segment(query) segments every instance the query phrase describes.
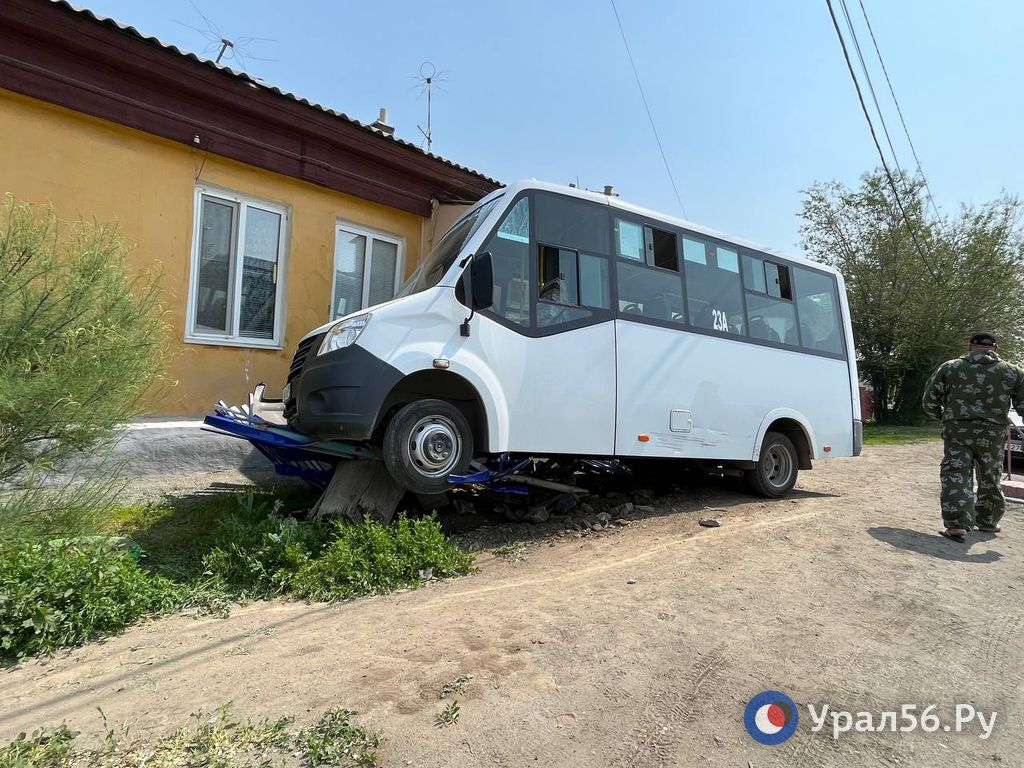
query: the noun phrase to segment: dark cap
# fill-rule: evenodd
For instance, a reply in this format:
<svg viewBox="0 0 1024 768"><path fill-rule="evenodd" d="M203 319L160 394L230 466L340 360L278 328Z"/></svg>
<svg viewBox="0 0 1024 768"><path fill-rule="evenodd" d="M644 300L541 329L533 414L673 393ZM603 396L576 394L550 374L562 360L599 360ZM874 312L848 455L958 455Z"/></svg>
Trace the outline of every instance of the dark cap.
<svg viewBox="0 0 1024 768"><path fill-rule="evenodd" d="M997 345L998 341L997 337L993 333L987 332L976 332L969 338L969 343L974 346L982 346L991 347Z"/></svg>

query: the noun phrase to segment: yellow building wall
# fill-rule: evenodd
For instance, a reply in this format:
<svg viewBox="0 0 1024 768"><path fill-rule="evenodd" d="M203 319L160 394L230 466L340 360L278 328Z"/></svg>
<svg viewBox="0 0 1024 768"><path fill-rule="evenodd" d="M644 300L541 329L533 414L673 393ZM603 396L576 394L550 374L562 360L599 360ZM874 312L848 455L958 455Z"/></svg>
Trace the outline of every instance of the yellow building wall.
<svg viewBox="0 0 1024 768"><path fill-rule="evenodd" d="M157 263L163 272L163 303L169 314L173 359L160 394L148 397L145 416L198 416L212 409L213 402L241 403L258 382L267 382L269 395L276 396L284 385L292 353L302 335L329 320L336 226L339 219L395 235L404 240L403 255L406 275L413 270L421 252L422 217L247 165L0 89L0 194L11 192L18 200L52 204L60 218L113 222L133 248L132 263L147 267ZM290 237L286 248L285 327L282 350L254 349L184 342L197 183L214 185L288 206L290 215Z"/></svg>

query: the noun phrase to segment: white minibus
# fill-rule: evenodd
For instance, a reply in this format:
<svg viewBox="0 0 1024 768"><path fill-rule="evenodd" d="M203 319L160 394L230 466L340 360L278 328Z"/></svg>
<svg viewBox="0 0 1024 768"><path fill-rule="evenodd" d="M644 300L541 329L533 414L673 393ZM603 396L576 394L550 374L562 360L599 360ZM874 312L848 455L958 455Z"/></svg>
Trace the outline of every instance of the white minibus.
<svg viewBox="0 0 1024 768"><path fill-rule="evenodd" d="M681 459L712 470L744 474L754 491L771 498L785 495L812 460L860 454L862 435L854 347L843 277L830 267L789 256L624 202L616 196L526 180L497 191L475 204L451 228L390 301L341 318L306 334L297 348L282 397L290 427L315 437L376 446L398 485L423 495L445 491L449 474L465 473L472 458L492 455L611 457L622 459Z"/></svg>

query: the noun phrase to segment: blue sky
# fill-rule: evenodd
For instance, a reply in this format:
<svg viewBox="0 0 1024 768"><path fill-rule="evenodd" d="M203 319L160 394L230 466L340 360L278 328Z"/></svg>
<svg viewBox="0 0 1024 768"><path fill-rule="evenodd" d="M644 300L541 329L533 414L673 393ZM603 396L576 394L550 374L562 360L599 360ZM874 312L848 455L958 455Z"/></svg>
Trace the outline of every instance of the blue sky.
<svg viewBox="0 0 1024 768"><path fill-rule="evenodd" d="M430 60L445 77L433 103L434 151L506 182L528 177L599 188L610 182L625 199L678 216L680 212L646 116L608 0L518 0L513 3L436 0L376 2L237 0L85 0L86 7L188 50L213 55L206 28L197 7L229 38L270 38L247 43L249 74L368 122L386 105L400 137L419 143L417 124L425 124L426 101L414 86L421 63ZM781 249L798 252L800 191L819 179L850 182L879 163L822 0L616 1L687 215L696 222ZM936 202L946 211L1024 189L1024 100L1020 97L1024 63L1024 4L1010 0L864 0ZM849 0L901 163L912 168L912 158L854 0Z"/></svg>

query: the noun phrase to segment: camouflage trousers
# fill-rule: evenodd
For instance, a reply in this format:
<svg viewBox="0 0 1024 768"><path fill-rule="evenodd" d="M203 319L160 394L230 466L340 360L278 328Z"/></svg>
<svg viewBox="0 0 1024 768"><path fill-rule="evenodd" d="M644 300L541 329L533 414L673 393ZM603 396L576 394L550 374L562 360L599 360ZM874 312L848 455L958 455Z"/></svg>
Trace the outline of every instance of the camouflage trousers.
<svg viewBox="0 0 1024 768"><path fill-rule="evenodd" d="M941 465L941 512L945 527L970 529L975 524L993 525L1001 519L1005 510L1005 500L1000 486L1007 429L998 425L974 421L950 421L943 424L944 455ZM977 494L975 499L974 484L975 475L977 480Z"/></svg>

